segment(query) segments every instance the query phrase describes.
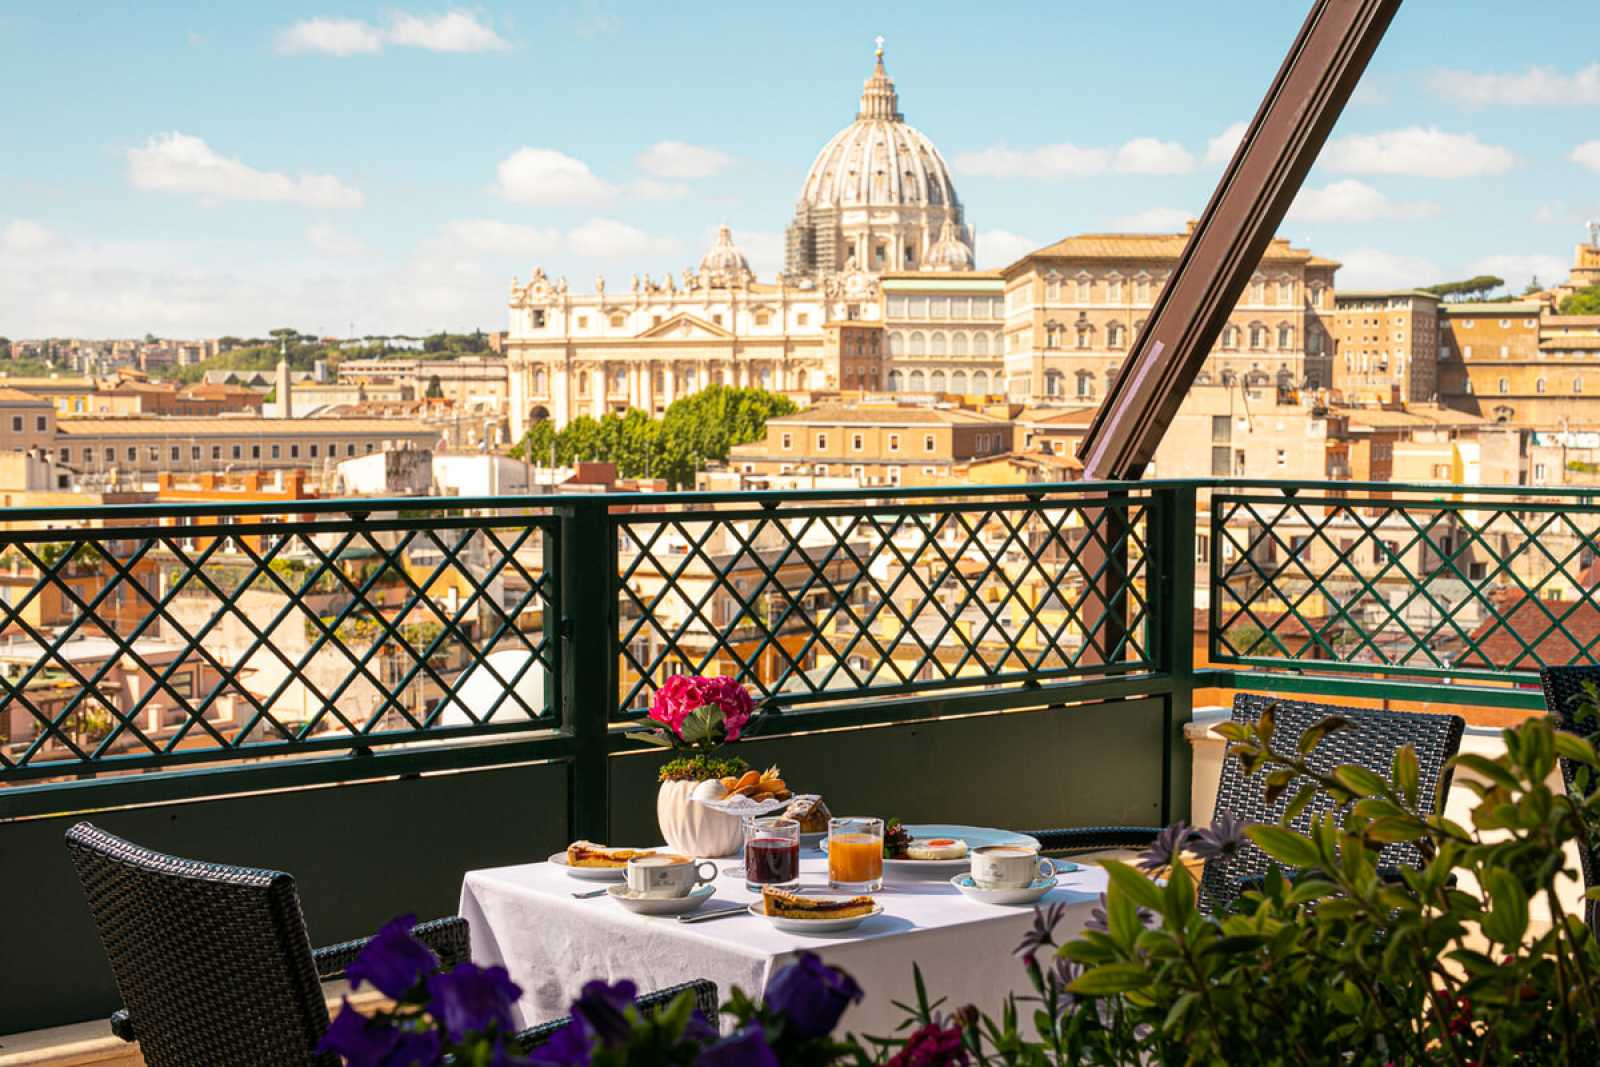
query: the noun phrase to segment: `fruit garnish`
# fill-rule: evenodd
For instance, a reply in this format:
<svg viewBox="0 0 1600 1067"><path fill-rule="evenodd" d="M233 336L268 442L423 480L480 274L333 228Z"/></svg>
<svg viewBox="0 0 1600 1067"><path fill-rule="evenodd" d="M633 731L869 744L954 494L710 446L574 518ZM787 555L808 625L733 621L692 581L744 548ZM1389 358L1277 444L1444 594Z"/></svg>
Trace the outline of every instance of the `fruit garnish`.
<svg viewBox="0 0 1600 1067"><path fill-rule="evenodd" d="M884 858L905 858L907 849L913 838L898 818L891 818L886 822L884 834Z"/></svg>

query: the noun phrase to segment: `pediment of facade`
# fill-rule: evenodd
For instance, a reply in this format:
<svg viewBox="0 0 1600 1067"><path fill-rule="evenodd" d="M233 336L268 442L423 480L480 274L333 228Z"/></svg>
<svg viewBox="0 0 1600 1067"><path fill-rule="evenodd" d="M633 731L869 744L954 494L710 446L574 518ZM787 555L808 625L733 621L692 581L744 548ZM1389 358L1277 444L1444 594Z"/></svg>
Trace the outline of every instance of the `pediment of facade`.
<svg viewBox="0 0 1600 1067"><path fill-rule="evenodd" d="M680 313L641 332L638 336L644 338L670 340L730 340L735 335L725 328L688 313Z"/></svg>

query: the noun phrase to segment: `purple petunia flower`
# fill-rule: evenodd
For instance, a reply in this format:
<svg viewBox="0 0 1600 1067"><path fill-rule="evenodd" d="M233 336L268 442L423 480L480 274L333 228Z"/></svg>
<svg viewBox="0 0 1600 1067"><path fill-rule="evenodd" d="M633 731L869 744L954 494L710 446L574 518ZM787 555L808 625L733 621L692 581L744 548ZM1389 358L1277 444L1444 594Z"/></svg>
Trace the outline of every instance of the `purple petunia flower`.
<svg viewBox="0 0 1600 1067"><path fill-rule="evenodd" d="M530 1053L528 1061L533 1067L589 1067L595 1043L582 1019L574 1018Z"/></svg>
<svg viewBox="0 0 1600 1067"><path fill-rule="evenodd" d="M1177 861L1191 833L1190 829L1184 821L1180 820L1161 831L1148 849L1139 856L1137 866L1142 870L1149 872L1172 866Z"/></svg>
<svg viewBox="0 0 1600 1067"><path fill-rule="evenodd" d="M800 952L795 962L777 973L769 984L764 1000L766 1005L785 1018L787 1033L803 1040L823 1037L831 1032L848 1006L861 1000L864 994L853 978L841 970L825 965L814 953Z"/></svg>
<svg viewBox="0 0 1600 1067"><path fill-rule="evenodd" d="M1197 829L1190 838L1189 848L1197 856L1205 860L1233 858L1248 842L1245 831L1249 823L1227 811L1217 816L1209 828Z"/></svg>
<svg viewBox="0 0 1600 1067"><path fill-rule="evenodd" d="M962 1042L962 1031L958 1026L942 1027L936 1019L912 1033L900 1051L887 1061L887 1067L956 1067L969 1063L969 1058Z"/></svg>
<svg viewBox="0 0 1600 1067"><path fill-rule="evenodd" d="M458 1042L470 1034L488 1031L492 1026L506 1031L512 1027L511 1008L521 994L521 988L511 981L505 968L497 966L485 968L465 961L447 973L431 975L427 981L430 1012L443 1027L451 1040Z"/></svg>
<svg viewBox="0 0 1600 1067"><path fill-rule="evenodd" d="M330 1052L336 1053L348 1067L379 1067L400 1040L400 1032L385 1020L371 1020L353 1009L345 997L338 1014L318 1042L317 1049L318 1054Z"/></svg>
<svg viewBox="0 0 1600 1067"><path fill-rule="evenodd" d="M383 1060L384 1067L433 1067L442 1062L442 1040L435 1029L421 1031L401 1031L394 1047Z"/></svg>
<svg viewBox="0 0 1600 1067"><path fill-rule="evenodd" d="M592 980L583 986L578 999L573 1002L571 1011L575 1019L581 1020L603 1045L610 1047L625 1043L633 1030L626 1016L627 1009L634 1004L637 994L637 986L633 981L625 979L610 985L602 980Z"/></svg>
<svg viewBox="0 0 1600 1067"><path fill-rule="evenodd" d="M362 950L356 959L346 970L346 977L356 989L364 981L369 982L387 997L398 1000L410 993L422 978L438 969L439 961L432 951L411 935L410 931L416 924L416 915L402 915L384 925Z"/></svg>
<svg viewBox="0 0 1600 1067"><path fill-rule="evenodd" d="M696 1067L780 1067L780 1061L767 1041L760 1023L752 1022L733 1034L704 1049L694 1061Z"/></svg>
<svg viewBox="0 0 1600 1067"><path fill-rule="evenodd" d="M696 1007L685 1027L684 1038L699 1045L704 1045L717 1039L719 1032L717 1028L705 1015L700 1009Z"/></svg>

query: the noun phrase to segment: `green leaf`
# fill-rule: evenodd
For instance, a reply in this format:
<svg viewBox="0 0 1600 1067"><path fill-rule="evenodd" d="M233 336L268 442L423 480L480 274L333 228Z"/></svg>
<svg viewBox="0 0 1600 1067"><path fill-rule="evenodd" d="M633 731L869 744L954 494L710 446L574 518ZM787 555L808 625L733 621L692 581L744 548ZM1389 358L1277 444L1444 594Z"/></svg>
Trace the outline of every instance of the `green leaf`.
<svg viewBox="0 0 1600 1067"><path fill-rule="evenodd" d="M1471 753L1457 755L1452 762L1455 767L1464 768L1479 776L1487 779L1494 784L1510 790L1519 789L1519 783L1512 773L1493 760L1483 756Z"/></svg>
<svg viewBox="0 0 1600 1067"><path fill-rule="evenodd" d="M1267 804L1272 804L1282 795L1292 780L1295 772L1289 768L1281 768L1271 772L1265 780L1263 797Z"/></svg>
<svg viewBox="0 0 1600 1067"><path fill-rule="evenodd" d="M1300 755L1308 757L1326 737L1339 730L1348 728L1352 725L1349 720L1341 716L1334 715L1326 717L1303 732L1297 743L1297 749Z"/></svg>
<svg viewBox="0 0 1600 1067"><path fill-rule="evenodd" d="M1141 988L1151 983L1151 976L1141 963L1110 963L1091 968L1069 984L1068 990L1074 993L1095 996L1113 995Z"/></svg>
<svg viewBox="0 0 1600 1067"><path fill-rule="evenodd" d="M1587 740L1576 735L1561 731L1555 733L1554 744L1558 756L1587 765L1594 766L1600 759L1593 745Z"/></svg>
<svg viewBox="0 0 1600 1067"><path fill-rule="evenodd" d="M1248 836L1272 858L1292 868L1307 868L1320 866L1322 856L1309 838L1280 826L1270 825L1256 825L1246 829Z"/></svg>
<svg viewBox="0 0 1600 1067"><path fill-rule="evenodd" d="M1180 1029L1185 1018L1198 1002L1198 993L1192 991L1183 994L1176 999L1168 1012L1163 1025L1164 1029L1171 1033Z"/></svg>
<svg viewBox="0 0 1600 1067"><path fill-rule="evenodd" d="M1267 706L1260 715L1256 726L1256 731L1261 740L1262 748L1269 748L1275 731L1276 723L1276 717L1278 705L1274 703Z"/></svg>
<svg viewBox="0 0 1600 1067"><path fill-rule="evenodd" d="M705 705L692 711L686 716L681 725L680 734L685 742L691 744L711 744L720 743L724 733L724 712L714 705Z"/></svg>
<svg viewBox="0 0 1600 1067"><path fill-rule="evenodd" d="M1513 874L1504 867L1491 866L1483 869L1481 877L1492 901L1492 909L1482 922L1483 932L1496 941L1511 946L1519 944L1527 929L1529 918L1528 897L1521 884Z"/></svg>
<svg viewBox="0 0 1600 1067"><path fill-rule="evenodd" d="M1135 904L1164 914L1163 902L1160 890L1152 881L1134 868L1118 861L1108 860L1101 863L1108 874L1113 892L1119 891L1127 895Z"/></svg>
<svg viewBox="0 0 1600 1067"><path fill-rule="evenodd" d="M1333 777L1350 792L1359 796L1372 796L1381 795L1387 790L1387 784L1381 776L1364 767L1352 764L1338 766L1333 772Z"/></svg>
<svg viewBox="0 0 1600 1067"><path fill-rule="evenodd" d="M1167 907L1164 913L1174 927L1180 929L1184 927L1195 910L1194 889L1193 881L1186 865L1180 860L1176 858L1170 869L1164 894Z"/></svg>
<svg viewBox="0 0 1600 1067"><path fill-rule="evenodd" d="M1312 783L1308 783L1300 788L1286 807L1283 816L1283 822L1288 823L1293 821L1299 817L1308 805L1318 794L1318 787Z"/></svg>
<svg viewBox="0 0 1600 1067"><path fill-rule="evenodd" d="M1420 785L1420 768L1415 748L1409 743L1397 749L1391 762L1391 777L1396 787L1402 794L1407 804L1414 808L1417 804Z"/></svg>

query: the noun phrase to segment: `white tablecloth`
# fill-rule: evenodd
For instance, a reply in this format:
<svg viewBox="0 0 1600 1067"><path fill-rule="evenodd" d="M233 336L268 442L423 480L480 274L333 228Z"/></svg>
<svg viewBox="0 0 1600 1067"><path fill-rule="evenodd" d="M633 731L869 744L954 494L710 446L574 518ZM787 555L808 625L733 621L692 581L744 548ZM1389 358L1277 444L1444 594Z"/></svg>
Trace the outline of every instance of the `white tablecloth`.
<svg viewBox="0 0 1600 1067"><path fill-rule="evenodd" d="M760 917L746 914L686 925L671 917L635 916L607 897L578 900L570 894L600 886L575 879L549 863L470 871L464 879L460 912L471 924L472 959L483 965L502 964L523 990L520 1025L527 1026L566 1014L585 980L632 978L643 992L699 977L715 981L724 999L735 984L750 992L764 990L771 976L801 950L809 950L853 975L867 994L840 1024L856 1034L889 1035L904 1016L891 1002L914 1003L913 962L920 965L931 997L947 997L946 1011L970 1002L989 1012L997 1012L1007 992L1029 993L1026 973L1012 952L1032 922L1033 908L985 905L966 899L946 882L890 883L877 897L885 910L848 933L807 935L781 932ZM1103 870L1086 866L1064 876L1044 900L1069 905L1057 939L1077 934L1107 883ZM720 860L715 895L702 907L709 909L758 898L744 887L742 866L733 860ZM801 852L802 888L826 886L826 859L818 852Z"/></svg>

